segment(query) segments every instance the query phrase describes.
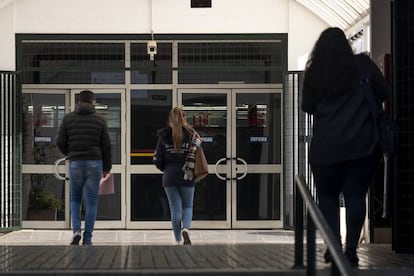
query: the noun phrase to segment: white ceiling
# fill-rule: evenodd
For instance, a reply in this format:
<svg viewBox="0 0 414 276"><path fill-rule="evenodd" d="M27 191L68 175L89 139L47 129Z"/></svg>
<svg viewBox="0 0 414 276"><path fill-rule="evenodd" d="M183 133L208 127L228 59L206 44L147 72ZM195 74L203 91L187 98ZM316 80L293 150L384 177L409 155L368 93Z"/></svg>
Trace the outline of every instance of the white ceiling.
<svg viewBox="0 0 414 276"><path fill-rule="evenodd" d="M310 10L324 21L329 25L333 27L338 27L344 30L346 30L353 26L354 24L369 14L370 0L295 0L299 3L305 7Z"/></svg>

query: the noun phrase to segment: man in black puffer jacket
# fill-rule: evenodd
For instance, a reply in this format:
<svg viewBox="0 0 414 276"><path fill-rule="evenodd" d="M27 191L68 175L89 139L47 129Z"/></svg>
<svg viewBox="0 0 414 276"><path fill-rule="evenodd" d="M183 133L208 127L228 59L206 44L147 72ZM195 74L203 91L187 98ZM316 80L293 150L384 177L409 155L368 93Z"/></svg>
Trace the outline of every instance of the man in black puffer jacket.
<svg viewBox="0 0 414 276"><path fill-rule="evenodd" d="M101 177L109 173L112 167L111 158L111 144L106 120L96 112L94 105L95 101L94 93L88 90L80 91L79 98L79 102L74 111L65 115L62 121L57 134L56 141L57 146L62 153L67 156L70 162L69 169L70 191L70 208L72 219L73 233L72 245L78 245L81 238L81 206L83 190L85 190L86 207L85 222L85 230L83 234L83 245L92 245L92 234L96 218L97 210L99 186Z"/></svg>

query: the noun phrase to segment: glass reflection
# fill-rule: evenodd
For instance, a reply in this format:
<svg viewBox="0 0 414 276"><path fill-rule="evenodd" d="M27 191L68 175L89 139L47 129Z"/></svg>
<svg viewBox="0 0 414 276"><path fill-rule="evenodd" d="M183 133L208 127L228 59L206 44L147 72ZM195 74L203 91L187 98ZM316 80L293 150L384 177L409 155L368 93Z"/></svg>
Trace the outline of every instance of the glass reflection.
<svg viewBox="0 0 414 276"><path fill-rule="evenodd" d="M131 147L130 151L131 159L131 164L153 164L152 160L153 154L157 141L157 130L167 125L168 115L172 105L172 92L169 90L132 90L130 102L131 104Z"/></svg>
<svg viewBox="0 0 414 276"><path fill-rule="evenodd" d="M97 216L97 220L120 220L121 218L121 175L119 174L114 174L114 194L109 194L99 195L98 209Z"/></svg>
<svg viewBox="0 0 414 276"><path fill-rule="evenodd" d="M194 207L193 220L226 220L226 182L217 178L215 174L210 174L198 183L196 185L194 201Z"/></svg>
<svg viewBox="0 0 414 276"><path fill-rule="evenodd" d="M220 159L226 157L226 153L227 105L227 94L208 94L186 93L182 96L182 104L188 121L199 133L202 139L202 145L208 164L214 164ZM196 187L194 203L194 220L226 220L226 182L217 178L215 174L210 174L199 183L197 183Z"/></svg>
<svg viewBox="0 0 414 276"><path fill-rule="evenodd" d="M65 96L62 94L42 94L28 93L23 95L23 124L22 128L23 144L23 164L53 164L55 161L63 156L56 147L55 142L56 132L65 113Z"/></svg>
<svg viewBox="0 0 414 276"><path fill-rule="evenodd" d="M112 164L121 164L121 144L122 140L121 133L121 93L95 93L96 101L95 109L97 113L101 114L107 121L111 141L112 151ZM77 94L75 100L77 103Z"/></svg>
<svg viewBox="0 0 414 276"><path fill-rule="evenodd" d="M237 96L236 117L237 115L236 130L237 143L236 144L237 156L242 158L249 164L281 164L281 105L280 94L264 93L245 94L239 93Z"/></svg>
<svg viewBox="0 0 414 276"><path fill-rule="evenodd" d="M245 178L237 182L237 220L280 220L280 174L248 174Z"/></svg>
<svg viewBox="0 0 414 276"><path fill-rule="evenodd" d="M22 178L23 182L22 194L23 206L22 210L23 214L23 220L32 220L59 221L64 220L64 214L65 206L64 202L65 194L65 190L64 181L57 180L54 175L44 174L23 174Z"/></svg>
<svg viewBox="0 0 414 276"><path fill-rule="evenodd" d="M227 116L227 94L205 94L187 93L183 95L183 100L182 104L188 121L196 130L200 134L202 141L202 146L207 160L209 164L215 164L220 159L226 157L226 138Z"/></svg>
<svg viewBox="0 0 414 276"><path fill-rule="evenodd" d="M168 201L162 186L162 174L152 175L148 175L136 174L131 176L131 221L170 221L170 215Z"/></svg>

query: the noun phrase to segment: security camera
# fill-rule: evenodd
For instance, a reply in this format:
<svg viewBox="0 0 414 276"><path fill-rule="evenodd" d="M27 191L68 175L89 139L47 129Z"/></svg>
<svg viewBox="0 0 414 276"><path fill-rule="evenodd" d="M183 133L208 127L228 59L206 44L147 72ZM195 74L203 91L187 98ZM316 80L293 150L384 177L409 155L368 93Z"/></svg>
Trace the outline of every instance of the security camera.
<svg viewBox="0 0 414 276"><path fill-rule="evenodd" d="M154 60L154 57L157 53L157 42L155 40L151 40L147 42L147 53L150 57L150 60Z"/></svg>

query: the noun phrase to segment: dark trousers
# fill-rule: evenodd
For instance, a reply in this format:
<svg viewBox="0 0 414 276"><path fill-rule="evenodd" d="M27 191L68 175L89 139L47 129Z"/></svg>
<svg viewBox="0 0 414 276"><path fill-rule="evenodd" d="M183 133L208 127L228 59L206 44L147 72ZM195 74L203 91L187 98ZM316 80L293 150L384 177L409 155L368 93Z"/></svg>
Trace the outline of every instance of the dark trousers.
<svg viewBox="0 0 414 276"><path fill-rule="evenodd" d="M374 153L366 157L350 161L335 164L325 165L313 165L311 166L317 191L319 208L325 217L329 225L340 242L339 201L339 196L342 191L344 197L346 210L346 231L347 229L346 244L346 248L357 248L362 227L365 219L366 209L366 196L369 186L377 168L380 160L381 154L377 149Z"/></svg>

